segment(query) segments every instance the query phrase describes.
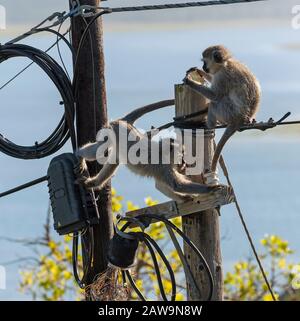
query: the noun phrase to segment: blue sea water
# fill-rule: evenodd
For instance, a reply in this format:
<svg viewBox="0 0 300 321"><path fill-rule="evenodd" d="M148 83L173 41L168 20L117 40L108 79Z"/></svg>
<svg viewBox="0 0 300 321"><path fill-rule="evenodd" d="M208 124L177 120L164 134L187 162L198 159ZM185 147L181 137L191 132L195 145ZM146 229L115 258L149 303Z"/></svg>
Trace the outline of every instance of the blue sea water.
<svg viewBox="0 0 300 321"><path fill-rule="evenodd" d="M200 51L211 44L222 43L229 47L239 59L247 63L260 80L263 94L262 104L257 119L265 120L271 117L278 119L287 111L292 111L291 119L300 119L300 80L299 51L288 49L288 44L299 43L299 33L287 27L266 26L262 27L228 27L221 30L194 28L139 31L132 32L106 32L105 38L106 73L109 117L113 119L122 115L134 108L156 101L173 97L173 84L180 82L188 68L200 64ZM224 153L241 206L256 244L265 233L277 234L290 241L290 246L297 251L294 259L299 261L300 235L299 237L300 211L299 182L300 178L300 126L293 126L293 130L285 131L278 128L264 132L242 133L237 134L226 147ZM55 88L38 68L33 66L20 77L1 92L0 133L19 144L32 144L43 139L58 123L63 111L59 104L60 98ZM23 239L36 238L42 234L49 202L46 185L42 184L0 200L0 265L27 256L33 256L32 252L21 244L8 242L2 237ZM234 262L249 255L249 247L233 205L229 205L222 208L221 225L223 259L225 270L229 270ZM0 153L0 192L40 176L45 175L50 158L30 161L17 160ZM121 168L113 180L113 184L118 193L142 206L143 199L149 195L162 202L167 199L154 189L154 182L142 179ZM0 290L0 299L31 299L18 292L19 264L5 265L7 270L7 290ZM168 108L154 113L139 121L138 125L146 129L153 125L158 125L169 121L173 116L173 108ZM0 84L21 68L27 62L22 59L1 63ZM26 42L44 49L54 40L49 37L36 37ZM62 48L67 64L71 64L66 48ZM66 145L62 151L70 151L70 146ZM52 54L58 59L55 49Z"/></svg>

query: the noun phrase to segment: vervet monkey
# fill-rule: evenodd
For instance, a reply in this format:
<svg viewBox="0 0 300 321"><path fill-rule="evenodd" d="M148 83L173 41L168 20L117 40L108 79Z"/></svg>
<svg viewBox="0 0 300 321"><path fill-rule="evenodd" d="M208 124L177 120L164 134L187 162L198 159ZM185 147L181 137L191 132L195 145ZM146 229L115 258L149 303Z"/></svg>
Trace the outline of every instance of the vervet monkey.
<svg viewBox="0 0 300 321"><path fill-rule="evenodd" d="M217 45L209 47L202 52L203 70L197 69L198 74L211 83L210 87L198 83L192 80L188 73L184 81L188 85L194 90L200 93L210 100L208 109L207 124L208 128L214 128L218 123L228 125L216 148L212 162L211 171L215 172L222 149L230 137L244 124L250 122L258 110L261 95L260 84L256 78L246 66L234 58L229 51L223 46ZM191 70L195 71L195 68Z"/></svg>
<svg viewBox="0 0 300 321"><path fill-rule="evenodd" d="M175 155L174 150L176 147L176 142L171 139L171 151L162 149L164 139L160 141L151 141L147 134L143 134L133 125L136 120L148 112L174 104L174 100L170 100L146 106L138 109L130 113L124 117L110 123L108 128L112 130L116 139L115 146L112 144L108 147L110 156L100 171L95 177L82 179L83 184L90 189L99 189L103 188L110 178L113 176L122 160L127 159L126 166L133 172L141 176L154 178L157 188L163 193L169 197L177 201L183 201L199 194L212 192L219 188L218 186L209 186L193 182L181 173L183 165L175 162ZM85 166L85 161L95 161L97 150L105 142L100 142L89 143L82 147L77 151L77 155L81 160L80 165L76 172L83 172ZM132 146L139 142L147 142L148 160L147 164L139 163L135 164L127 160L128 152ZM158 164L151 164L151 151L157 149L159 150L160 155ZM119 132L126 134L127 148L120 148ZM164 157L169 155L170 160L167 164L163 162ZM111 159L117 160L115 164L110 162ZM130 132L130 139L127 138Z"/></svg>

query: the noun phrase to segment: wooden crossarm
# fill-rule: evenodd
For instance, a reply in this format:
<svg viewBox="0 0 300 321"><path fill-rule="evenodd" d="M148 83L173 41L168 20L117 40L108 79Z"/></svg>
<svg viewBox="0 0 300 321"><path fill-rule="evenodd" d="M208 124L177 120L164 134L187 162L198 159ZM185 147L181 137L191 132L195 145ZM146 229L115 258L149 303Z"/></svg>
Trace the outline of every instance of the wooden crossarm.
<svg viewBox="0 0 300 321"><path fill-rule="evenodd" d="M179 203L179 204L175 201L170 201L152 206L126 212L125 217L134 217L145 214L153 214L161 216L164 218L169 219L174 218L179 216L183 216L203 211L232 203L234 199L234 196L231 187L224 187L219 190L215 192L207 194L202 194L200 195L192 201L188 201L183 203Z"/></svg>

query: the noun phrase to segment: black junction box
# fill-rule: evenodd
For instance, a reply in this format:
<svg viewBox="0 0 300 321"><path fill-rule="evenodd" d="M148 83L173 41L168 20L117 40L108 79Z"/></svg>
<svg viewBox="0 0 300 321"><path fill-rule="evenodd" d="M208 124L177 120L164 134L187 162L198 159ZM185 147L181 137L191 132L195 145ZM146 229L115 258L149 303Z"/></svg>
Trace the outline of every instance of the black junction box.
<svg viewBox="0 0 300 321"><path fill-rule="evenodd" d="M93 192L88 192L81 186L75 183L76 179L74 168L77 165L78 161L77 157L71 153L66 153L53 158L48 169L48 185L54 221L54 229L61 235L63 235L80 231L89 226L99 223L99 215L96 204L95 198Z"/></svg>

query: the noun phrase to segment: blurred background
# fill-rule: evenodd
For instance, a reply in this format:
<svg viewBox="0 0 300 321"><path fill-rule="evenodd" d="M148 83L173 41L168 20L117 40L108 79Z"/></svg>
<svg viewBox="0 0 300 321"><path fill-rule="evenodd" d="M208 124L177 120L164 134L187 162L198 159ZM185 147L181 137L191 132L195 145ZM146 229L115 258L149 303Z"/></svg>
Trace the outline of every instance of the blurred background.
<svg viewBox="0 0 300 321"><path fill-rule="evenodd" d="M261 82L262 92L262 101L257 120L278 119L288 111L292 112L290 120L300 120L300 63L300 31L292 28L292 8L298 1L271 0L267 2L213 7L115 14L104 17L104 39L109 118L114 119L137 107L156 101L173 97L173 85L182 81L187 69L200 64L200 56L203 49L212 44L225 44L236 57L247 64ZM300 233L300 201L299 192L300 170L300 126L288 126L262 132L254 131L236 134L226 147L224 153L237 194L256 243L266 234L277 234L289 241L295 252L295 259L299 258ZM43 140L54 128L64 112L59 104L60 98L53 85L37 67L33 66L1 91L0 133L16 143L27 145ZM41 235L49 203L46 184L42 184L0 200L0 265L5 265L7 272L7 290L0 290L0 300L30 299L18 291L19 276L18 271L22 263L14 261L27 256L32 256L32 252L21 244L9 242L7 238L24 239L37 237ZM10 38L26 31L54 12L67 10L69 1L1 0L0 4L6 8L7 20L7 29L0 31L1 43L5 43ZM222 208L221 225L223 260L225 272L237 261L251 253L233 204ZM0 192L46 174L50 158L30 161L18 160L0 153ZM153 181L138 178L122 167L113 180L113 185L119 194L141 206L145 197L150 196L160 201L167 200L154 187ZM169 108L152 114L139 121L138 126L147 129L168 122L173 118L173 109ZM21 58L0 64L0 86L29 62ZM43 49L47 49L56 38L46 35L29 37L23 42ZM148 1L112 0L103 3L104 6L112 6L158 3L166 3L167 1ZM71 58L67 49L62 45L63 56L67 66L71 66ZM57 50L53 49L50 54L58 60ZM72 150L67 144L61 152Z"/></svg>

